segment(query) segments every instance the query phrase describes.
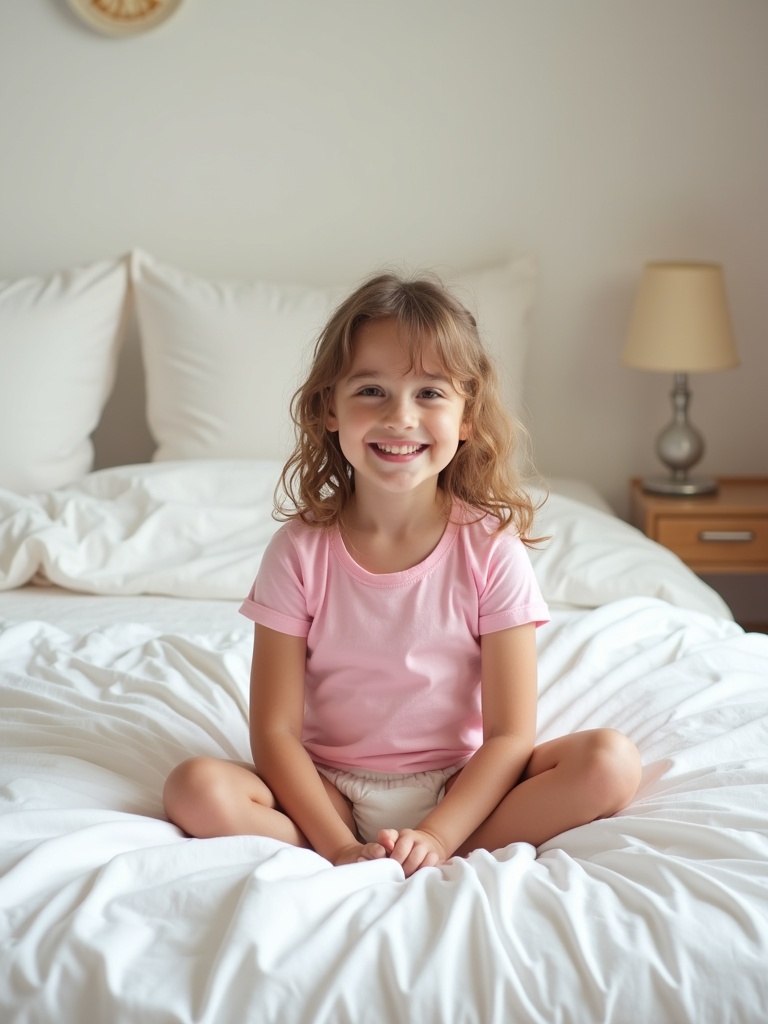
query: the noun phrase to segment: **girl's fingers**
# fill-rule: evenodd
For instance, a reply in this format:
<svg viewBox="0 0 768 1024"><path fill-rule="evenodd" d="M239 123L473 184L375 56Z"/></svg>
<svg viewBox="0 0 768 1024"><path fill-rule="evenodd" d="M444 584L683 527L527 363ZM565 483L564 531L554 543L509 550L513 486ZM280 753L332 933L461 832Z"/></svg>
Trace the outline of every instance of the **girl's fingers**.
<svg viewBox="0 0 768 1024"><path fill-rule="evenodd" d="M403 865L405 861L410 855L414 845L414 839L407 835L399 835L395 844L390 852L390 857Z"/></svg>
<svg viewBox="0 0 768 1024"><path fill-rule="evenodd" d="M391 854L395 847L399 837L397 829L387 828L379 830L378 837L379 843L383 846L387 853L387 854Z"/></svg>
<svg viewBox="0 0 768 1024"><path fill-rule="evenodd" d="M402 865L406 878L422 867L433 866L437 864L437 857L433 852L429 851L420 844L416 844Z"/></svg>
<svg viewBox="0 0 768 1024"><path fill-rule="evenodd" d="M382 844L378 843L368 843L363 846L357 861L363 861L371 859L380 859L386 857L388 852Z"/></svg>
<svg viewBox="0 0 768 1024"><path fill-rule="evenodd" d="M422 867L430 867L439 865L443 859L442 855L436 848L432 839L417 831L408 830L400 834L394 849L390 855L391 859L397 860L402 865L406 878Z"/></svg>

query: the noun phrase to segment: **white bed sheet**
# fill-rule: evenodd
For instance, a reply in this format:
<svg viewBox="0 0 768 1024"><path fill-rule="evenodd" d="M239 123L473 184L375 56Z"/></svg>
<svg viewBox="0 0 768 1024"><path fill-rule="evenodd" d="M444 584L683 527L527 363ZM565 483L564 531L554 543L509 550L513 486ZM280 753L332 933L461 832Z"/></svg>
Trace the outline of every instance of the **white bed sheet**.
<svg viewBox="0 0 768 1024"><path fill-rule="evenodd" d="M477 1024L525 1021L625 1024L636 1021L757 1024L765 1019L768 924L768 636L745 635L703 584L662 557L675 603L647 593L649 547L612 541L605 513L566 498L549 504L548 530L554 535L539 578L558 588L558 563L573 580L550 625L540 630L540 739L591 726L615 725L636 740L645 764L643 783L634 803L617 817L572 830L538 849L520 843L405 877L390 861L334 868L317 855L258 838L189 840L163 818L160 792L169 769L190 752L248 758L246 693L252 628L238 617L235 598L199 601L175 597L66 594L48 587L10 590L0 601L0 1020L21 1024L48 1022L238 1022L387 1024L407 1020ZM627 593L583 606L609 584L608 559L575 557L582 545L611 546Z"/></svg>

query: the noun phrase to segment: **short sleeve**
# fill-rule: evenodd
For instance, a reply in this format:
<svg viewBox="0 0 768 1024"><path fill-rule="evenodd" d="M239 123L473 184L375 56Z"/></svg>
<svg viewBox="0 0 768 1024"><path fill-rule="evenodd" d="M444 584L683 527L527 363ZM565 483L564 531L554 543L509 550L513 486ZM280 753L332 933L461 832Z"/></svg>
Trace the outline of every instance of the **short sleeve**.
<svg viewBox="0 0 768 1024"><path fill-rule="evenodd" d="M544 600L526 548L518 536L505 532L496 535L485 570L484 586L479 596L479 634L483 634L530 623L540 626L550 621L549 610Z"/></svg>
<svg viewBox="0 0 768 1024"><path fill-rule="evenodd" d="M239 610L243 615L256 623L289 635L304 637L308 635L312 620L308 613L300 555L287 526L283 526L273 536L264 553L255 582Z"/></svg>

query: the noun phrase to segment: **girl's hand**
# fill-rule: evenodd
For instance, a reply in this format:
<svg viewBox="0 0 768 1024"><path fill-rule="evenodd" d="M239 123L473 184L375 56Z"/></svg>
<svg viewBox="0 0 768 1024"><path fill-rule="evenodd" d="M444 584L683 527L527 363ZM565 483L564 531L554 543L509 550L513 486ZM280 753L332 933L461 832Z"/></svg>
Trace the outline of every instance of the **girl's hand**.
<svg viewBox="0 0 768 1024"><path fill-rule="evenodd" d="M404 829L399 831L392 829L380 830L378 837L382 846L390 857L402 865L406 878L422 867L436 866L445 862L448 858L447 852L437 838L429 833L418 829Z"/></svg>
<svg viewBox="0 0 768 1024"><path fill-rule="evenodd" d="M387 857L387 852L381 844L377 843L355 843L343 848L337 853L333 861L334 866L357 863L375 859L381 859Z"/></svg>

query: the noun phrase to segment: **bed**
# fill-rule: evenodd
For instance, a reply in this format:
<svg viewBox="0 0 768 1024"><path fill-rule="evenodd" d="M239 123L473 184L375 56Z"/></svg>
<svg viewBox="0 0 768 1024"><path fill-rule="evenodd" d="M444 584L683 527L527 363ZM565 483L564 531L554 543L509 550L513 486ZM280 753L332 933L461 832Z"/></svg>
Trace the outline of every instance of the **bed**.
<svg viewBox="0 0 768 1024"><path fill-rule="evenodd" d="M236 612L276 525L270 514L284 432L283 405L311 336L338 290L209 282L138 253L72 271L0 285L0 344L7 373L0 390L0 563L0 1020L9 1024L75 1022L343 1024L563 1022L753 1024L764 1020L768 999L768 636L743 633L720 598L671 554L619 519L584 481L548 480L538 526L551 539L531 554L553 621L539 631L539 739L594 726L615 726L637 742L645 769L637 797L620 815L566 832L538 849L520 843L418 872L409 879L388 859L336 869L314 853L256 837L190 840L164 818L160 790L171 767L191 753L248 759L247 692L252 626ZM111 388L128 309L137 315L146 379L146 418L157 448L153 459L93 470L90 438ZM523 375L532 279L530 261L519 261L461 280L509 370L509 401Z"/></svg>

